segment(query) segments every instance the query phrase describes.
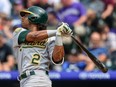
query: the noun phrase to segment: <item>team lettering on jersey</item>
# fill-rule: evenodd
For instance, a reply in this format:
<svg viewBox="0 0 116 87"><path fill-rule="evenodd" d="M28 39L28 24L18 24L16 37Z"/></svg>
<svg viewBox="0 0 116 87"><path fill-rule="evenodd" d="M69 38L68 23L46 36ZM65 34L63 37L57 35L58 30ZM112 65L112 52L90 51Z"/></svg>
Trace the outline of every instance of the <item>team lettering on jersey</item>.
<svg viewBox="0 0 116 87"><path fill-rule="evenodd" d="M48 40L49 39L44 39L46 40L43 40L39 42L36 41L32 42L25 42L22 46L22 48L34 48L32 47L44 48L42 49L46 48L46 44Z"/></svg>

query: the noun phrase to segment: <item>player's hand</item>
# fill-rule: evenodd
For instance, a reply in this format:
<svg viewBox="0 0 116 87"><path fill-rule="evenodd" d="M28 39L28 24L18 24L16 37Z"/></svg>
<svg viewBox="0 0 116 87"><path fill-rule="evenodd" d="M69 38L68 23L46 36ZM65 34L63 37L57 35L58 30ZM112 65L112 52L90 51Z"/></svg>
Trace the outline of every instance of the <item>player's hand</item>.
<svg viewBox="0 0 116 87"><path fill-rule="evenodd" d="M67 23L62 22L62 23L57 29L57 35L68 36L72 35L72 31Z"/></svg>

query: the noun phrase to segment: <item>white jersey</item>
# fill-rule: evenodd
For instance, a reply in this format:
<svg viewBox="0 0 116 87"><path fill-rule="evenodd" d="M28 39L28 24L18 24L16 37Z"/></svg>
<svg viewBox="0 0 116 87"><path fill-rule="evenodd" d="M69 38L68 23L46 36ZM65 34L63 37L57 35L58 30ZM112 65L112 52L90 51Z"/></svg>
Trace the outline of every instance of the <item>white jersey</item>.
<svg viewBox="0 0 116 87"><path fill-rule="evenodd" d="M26 29L21 28L17 28L13 33L13 44L16 60L17 58L18 67L20 75L21 74L25 72L27 70L37 70L39 69L48 71L49 70L49 66L51 61L54 63L52 60L52 54L55 43L55 37L52 37L47 39L40 42L36 42L36 41L32 43L26 42L19 45L18 43L18 39L20 39L19 36L21 32L26 31ZM61 63L60 64L62 63L64 59L63 59Z"/></svg>

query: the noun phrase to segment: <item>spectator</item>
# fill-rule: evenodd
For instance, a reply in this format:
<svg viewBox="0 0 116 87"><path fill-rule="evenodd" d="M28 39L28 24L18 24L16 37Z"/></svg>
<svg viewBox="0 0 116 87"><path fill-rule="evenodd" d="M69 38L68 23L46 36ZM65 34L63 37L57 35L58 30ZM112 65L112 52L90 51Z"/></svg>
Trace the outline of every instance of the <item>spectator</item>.
<svg viewBox="0 0 116 87"><path fill-rule="evenodd" d="M82 2L86 8L88 8L90 3L91 3L91 0L80 0L81 4Z"/></svg>
<svg viewBox="0 0 116 87"><path fill-rule="evenodd" d="M35 4L35 5L40 7L46 10L50 7L52 7L49 3L48 5L48 0L39 0L37 4Z"/></svg>
<svg viewBox="0 0 116 87"><path fill-rule="evenodd" d="M48 0L24 0L24 8L27 8L33 6L37 6L41 7L46 10L49 6L50 7L52 6L48 4Z"/></svg>
<svg viewBox="0 0 116 87"><path fill-rule="evenodd" d="M112 51L114 52L111 52L110 56L109 54L109 59L107 63L107 67L112 70L116 70L116 50Z"/></svg>
<svg viewBox="0 0 116 87"><path fill-rule="evenodd" d="M92 66L91 65L91 61L89 60L88 59L85 55L81 54L82 51L81 50L74 42L73 44L72 38L69 37L65 38L67 37L63 37L63 41L66 55L65 58L66 56L66 61L64 63L62 67L63 67L62 70L67 71L73 71L84 70L88 70L89 72L88 67Z"/></svg>
<svg viewBox="0 0 116 87"><path fill-rule="evenodd" d="M86 23L85 21L84 26L79 26L75 28L74 29L75 34L79 37L80 41L84 43L82 44L88 45L88 41L91 33L94 31L98 31L98 27L99 19L96 14L96 12L92 9L88 9L87 12L86 19L87 17Z"/></svg>
<svg viewBox="0 0 116 87"><path fill-rule="evenodd" d="M85 55L81 53L80 54L76 48L75 48L71 49L71 50L67 57L67 60L63 63L62 68L63 71L69 71L67 72L72 71L77 71L81 70L90 71L92 70L94 65L92 61Z"/></svg>
<svg viewBox="0 0 116 87"><path fill-rule="evenodd" d="M87 14L87 19L86 23L87 27L89 27L91 31L91 32L96 31L97 31L98 27L97 29L99 20L97 17L96 12L92 9L88 9Z"/></svg>
<svg viewBox="0 0 116 87"><path fill-rule="evenodd" d="M48 27L46 28L51 29L55 29L59 22L58 17L56 12L53 8L49 8L47 9L48 17L48 23L47 21Z"/></svg>
<svg viewBox="0 0 116 87"><path fill-rule="evenodd" d="M95 56L97 57L95 58L99 58L100 61L104 63L106 63L107 59L108 52L107 48L104 47L102 43L101 35L99 33L95 32L93 32L90 37L90 41L88 50ZM87 55L86 58L84 54L80 54L78 58L80 60L85 60L86 62L86 66L84 70L89 71L91 71L95 69L95 65L90 59L90 57L89 59Z"/></svg>
<svg viewBox="0 0 116 87"><path fill-rule="evenodd" d="M71 26L76 26L74 27L82 25L86 20L86 10L82 4L83 3L76 2L72 0L67 0L69 1L63 0L61 0L61 2L63 6L63 7L64 8L60 9L59 14L59 16L62 21L67 23Z"/></svg>
<svg viewBox="0 0 116 87"><path fill-rule="evenodd" d="M23 9L23 6L21 0L14 0L13 5L12 13L11 17L13 18L12 24L13 26L17 25L21 25L21 21L19 17L19 11Z"/></svg>
<svg viewBox="0 0 116 87"><path fill-rule="evenodd" d="M116 21L115 23L116 19L116 0L114 0L114 5L115 3L114 7L113 14L114 23L113 21L113 28L115 28L116 30Z"/></svg>
<svg viewBox="0 0 116 87"><path fill-rule="evenodd" d="M9 0L0 0L0 11L1 13L5 13L6 15L11 16L11 10L12 6Z"/></svg>
<svg viewBox="0 0 116 87"><path fill-rule="evenodd" d="M2 27L1 32L3 32L5 38L8 44L12 46L12 34L11 30L12 26L12 19L5 14L4 13L0 13L1 21L1 29Z"/></svg>
<svg viewBox="0 0 116 87"><path fill-rule="evenodd" d="M114 29L109 30L111 29L107 26L109 25L104 24L103 26L102 24L101 31L102 29L101 34L102 37L101 37L104 42L104 46L108 49L109 53L109 54L106 64L109 69L115 70L116 69L115 65L116 61L115 55L116 57L116 44L115 46L116 42L116 30Z"/></svg>
<svg viewBox="0 0 116 87"><path fill-rule="evenodd" d="M73 0L68 0L68 2L65 0L61 0L61 2L63 6L58 12L58 17L59 15L60 21L62 21L68 23L71 28L73 29L74 33L75 34L76 34L77 38L80 38L78 39L82 40L81 35L84 36L86 31L84 27L83 29L83 25L82 27L83 23L85 23L86 19L86 10L82 3L78 2L76 2ZM76 33L77 32L81 32L81 34Z"/></svg>
<svg viewBox="0 0 116 87"><path fill-rule="evenodd" d="M82 69L86 66L82 63L84 62L78 62L78 56L77 58L78 52L76 51L77 50L73 48L67 57L67 60L63 63L62 68L63 71L68 71L66 72L73 71L77 71Z"/></svg>
<svg viewBox="0 0 116 87"><path fill-rule="evenodd" d="M0 32L3 28L2 23L2 18L0 14Z"/></svg>
<svg viewBox="0 0 116 87"><path fill-rule="evenodd" d="M114 20L112 16L113 10L114 10L115 2L114 1L116 0L101 0L104 2L105 6L105 8L101 16L102 20L103 18L104 20L108 25L111 29L113 26L113 21L114 23L113 19Z"/></svg>
<svg viewBox="0 0 116 87"><path fill-rule="evenodd" d="M5 19L7 19L7 15L4 13L0 13L0 29L2 32L3 28L3 27L5 23Z"/></svg>
<svg viewBox="0 0 116 87"><path fill-rule="evenodd" d="M104 9L104 3L100 0L93 0L89 3L88 8L91 9L92 9L96 12L97 16L100 16Z"/></svg>
<svg viewBox="0 0 116 87"><path fill-rule="evenodd" d="M108 49L109 49L109 52L112 53L114 51L116 51L116 44L115 46L116 42L116 29L110 29L107 24L105 24L101 25L101 29L100 27L101 31L100 34L101 32L101 38L104 42L104 46Z"/></svg>
<svg viewBox="0 0 116 87"><path fill-rule="evenodd" d="M108 33L108 42L110 47L109 51L111 52L116 51L116 33L115 33L111 31L112 32Z"/></svg>
<svg viewBox="0 0 116 87"><path fill-rule="evenodd" d="M55 5L59 3L61 1L59 0L48 0L48 3L52 5L52 4L56 4Z"/></svg>
<svg viewBox="0 0 116 87"><path fill-rule="evenodd" d="M89 33L91 33L95 31L100 32L101 32L102 29L99 28L104 24L105 24L103 20L97 16L96 11L92 9L88 9L87 14L87 20L85 24L87 25L85 26L89 28Z"/></svg>
<svg viewBox="0 0 116 87"><path fill-rule="evenodd" d="M2 32L0 32L0 59L1 65L0 63L1 67L0 65L1 70L8 71L10 71L14 66L14 57L12 51L12 49L5 43L4 38Z"/></svg>
<svg viewBox="0 0 116 87"><path fill-rule="evenodd" d="M89 51L90 51L98 58L99 58L100 61L105 62L107 58L108 51L107 50L103 45L103 40L102 42L101 35L99 33L95 32L94 31L91 35L90 39L89 48L88 47Z"/></svg>
<svg viewBox="0 0 116 87"><path fill-rule="evenodd" d="M111 49L107 47L109 47L107 43L108 39L108 36L110 32L110 29L107 24L103 23L99 25L99 30L101 31L99 31L101 35L101 39L103 40L104 44L105 47L109 49Z"/></svg>
<svg viewBox="0 0 116 87"><path fill-rule="evenodd" d="M37 0L23 0L23 4L25 9L27 9L27 8L32 6L36 4L37 4Z"/></svg>
<svg viewBox="0 0 116 87"><path fill-rule="evenodd" d="M98 58L99 58L100 61L104 63L106 63L108 52L108 50L104 47L102 43L103 43L102 38L101 40L101 35L99 33L95 32L93 32L90 37L90 41L88 50L95 56ZM94 68L93 66L93 68L92 71Z"/></svg>

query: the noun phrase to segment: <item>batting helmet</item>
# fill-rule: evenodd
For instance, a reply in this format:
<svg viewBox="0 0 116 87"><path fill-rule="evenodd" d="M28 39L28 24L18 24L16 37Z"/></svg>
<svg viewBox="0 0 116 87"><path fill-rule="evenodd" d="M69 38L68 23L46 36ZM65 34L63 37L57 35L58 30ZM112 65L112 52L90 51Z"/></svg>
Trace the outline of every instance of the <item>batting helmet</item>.
<svg viewBox="0 0 116 87"><path fill-rule="evenodd" d="M48 16L45 10L41 8L36 6L33 6L31 7L26 10L24 10L20 11L20 15L22 16L26 14L26 13L29 14L28 19L31 23L38 24L45 24L47 22Z"/></svg>

